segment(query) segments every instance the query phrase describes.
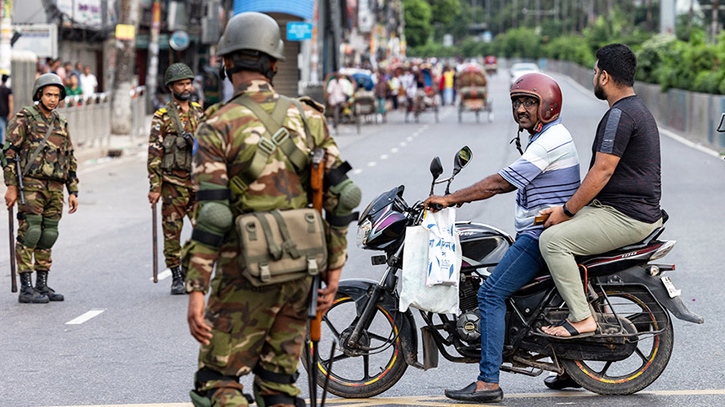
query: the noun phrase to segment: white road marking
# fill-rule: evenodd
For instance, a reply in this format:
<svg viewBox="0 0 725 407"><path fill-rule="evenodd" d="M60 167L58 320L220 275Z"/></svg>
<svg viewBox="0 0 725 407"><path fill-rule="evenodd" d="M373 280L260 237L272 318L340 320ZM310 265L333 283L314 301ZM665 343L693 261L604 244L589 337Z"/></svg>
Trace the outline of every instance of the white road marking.
<svg viewBox="0 0 725 407"><path fill-rule="evenodd" d="M373 167L377 165L377 163L373 161L374 162L370 162L367 164L369 167Z"/></svg>
<svg viewBox="0 0 725 407"><path fill-rule="evenodd" d="M410 136L405 139L408 141L408 142L413 141L413 137ZM416 138L418 135L419 134L415 134Z"/></svg>
<svg viewBox="0 0 725 407"><path fill-rule="evenodd" d="M355 175L362 173L364 171L361 169L356 169L351 172Z"/></svg>
<svg viewBox="0 0 725 407"><path fill-rule="evenodd" d="M158 281L163 280L170 277L171 276L171 272L170 269L165 269L165 270L158 274ZM153 277L152 277L148 279L151 281L153 281Z"/></svg>
<svg viewBox="0 0 725 407"><path fill-rule="evenodd" d="M400 145L402 147L404 147L408 144L405 142L401 142Z"/></svg>
<svg viewBox="0 0 725 407"><path fill-rule="evenodd" d="M386 154L382 154L380 157L381 160L384 160L388 158L388 155Z"/></svg>
<svg viewBox="0 0 725 407"><path fill-rule="evenodd" d="M395 147L390 150L392 153L396 153L400 150L399 149Z"/></svg>
<svg viewBox="0 0 725 407"><path fill-rule="evenodd" d="M68 325L78 325L88 321L89 320L99 315L105 311L105 309L94 309L96 310L91 310L74 319L65 323Z"/></svg>

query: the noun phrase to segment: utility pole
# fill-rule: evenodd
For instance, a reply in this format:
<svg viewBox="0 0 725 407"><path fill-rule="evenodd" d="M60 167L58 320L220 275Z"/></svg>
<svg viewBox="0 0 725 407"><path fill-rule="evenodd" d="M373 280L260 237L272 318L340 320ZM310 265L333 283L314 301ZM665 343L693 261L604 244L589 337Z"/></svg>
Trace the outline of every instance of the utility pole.
<svg viewBox="0 0 725 407"><path fill-rule="evenodd" d="M139 21L139 0L121 0L120 6L119 25L116 29L117 36L116 41L116 57L117 63L112 100L111 131L112 135L123 135L127 136L131 134L132 113L131 108L131 82L136 59L135 36ZM119 31L128 34L119 38Z"/></svg>
<svg viewBox="0 0 725 407"><path fill-rule="evenodd" d="M152 8L152 18L148 50L149 54L149 60L146 78L146 89L145 93L147 102L147 110L152 111L154 106L155 96L157 86L158 68L159 40L161 6L159 0L154 0Z"/></svg>
<svg viewBox="0 0 725 407"><path fill-rule="evenodd" d="M0 0L0 70L5 70L10 73L11 67L11 49L12 27L11 18L13 5L11 0Z"/></svg>

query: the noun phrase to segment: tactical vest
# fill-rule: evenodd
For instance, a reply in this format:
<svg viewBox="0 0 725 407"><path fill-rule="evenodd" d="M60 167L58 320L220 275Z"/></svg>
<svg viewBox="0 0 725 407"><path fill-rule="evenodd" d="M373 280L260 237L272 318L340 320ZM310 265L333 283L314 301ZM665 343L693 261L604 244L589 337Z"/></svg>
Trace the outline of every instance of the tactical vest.
<svg viewBox="0 0 725 407"><path fill-rule="evenodd" d="M183 135L187 133L180 119L175 105L171 103L170 109L166 111L172 119L173 128L170 128L168 123L162 144L164 151L161 166L162 170L167 171L179 170L189 172L191 171L192 161L192 141L188 141ZM192 140L194 136L192 132L188 132ZM190 106L190 113L194 107Z"/></svg>
<svg viewBox="0 0 725 407"><path fill-rule="evenodd" d="M20 158L20 167L24 175L33 178L66 181L68 177L73 153L69 137L66 131L66 118L53 111L51 124L52 130L45 141L49 125L39 109L33 106L24 107L23 111L28 119L27 126L28 130L24 147L21 151Z"/></svg>

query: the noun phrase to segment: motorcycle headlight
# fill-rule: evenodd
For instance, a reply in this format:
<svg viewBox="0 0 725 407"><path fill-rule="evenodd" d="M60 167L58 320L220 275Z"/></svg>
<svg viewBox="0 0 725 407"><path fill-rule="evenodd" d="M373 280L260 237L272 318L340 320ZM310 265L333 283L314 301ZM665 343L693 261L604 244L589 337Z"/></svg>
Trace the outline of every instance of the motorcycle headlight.
<svg viewBox="0 0 725 407"><path fill-rule="evenodd" d="M363 248L363 246L367 243L367 239L370 233L372 227L372 223L369 218L364 220L361 224L358 225L358 229L357 234L356 243L359 248Z"/></svg>

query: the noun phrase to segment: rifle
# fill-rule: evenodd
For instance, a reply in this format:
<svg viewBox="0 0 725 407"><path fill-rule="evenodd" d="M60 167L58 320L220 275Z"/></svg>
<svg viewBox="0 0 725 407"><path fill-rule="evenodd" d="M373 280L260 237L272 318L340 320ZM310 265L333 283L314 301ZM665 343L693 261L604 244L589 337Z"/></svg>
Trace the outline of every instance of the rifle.
<svg viewBox="0 0 725 407"><path fill-rule="evenodd" d="M314 276L310 292L308 312L308 317L310 320L310 339L312 343L312 352L311 359L308 363L310 402L311 407L317 407L317 389L316 391L317 371L316 363L319 353L318 347L321 334L321 323L322 313L317 311L317 294L321 284L321 276L318 274ZM324 166L323 161L325 153L325 149L317 148L312 153L311 185L312 193L312 207L322 214L324 171ZM323 402L322 407L324 407L324 400L327 388L323 388ZM327 373L329 378L330 371L329 366Z"/></svg>
<svg viewBox="0 0 725 407"><path fill-rule="evenodd" d="M156 202L152 206L152 232L153 270L153 282L158 284L158 264L157 235L158 235L157 228L157 217Z"/></svg>

